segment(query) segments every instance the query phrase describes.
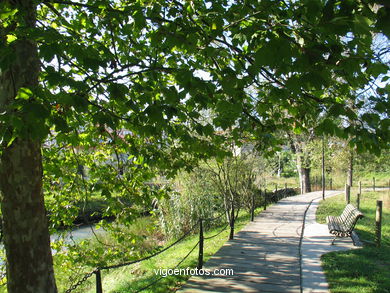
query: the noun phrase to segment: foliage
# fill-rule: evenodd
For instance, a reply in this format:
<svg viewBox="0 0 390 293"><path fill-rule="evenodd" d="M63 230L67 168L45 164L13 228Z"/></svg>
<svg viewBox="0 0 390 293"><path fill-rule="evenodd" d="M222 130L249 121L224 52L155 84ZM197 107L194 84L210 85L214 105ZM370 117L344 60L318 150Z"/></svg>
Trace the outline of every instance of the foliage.
<svg viewBox="0 0 390 293"><path fill-rule="evenodd" d="M97 266L111 265L137 259L153 252L164 244L163 234L156 228L157 226L153 218L147 217L136 219L130 227L116 226L115 234L112 232L100 233L89 239L85 239L78 241L64 243L60 241L52 244L53 248L57 251L54 257L55 268L57 275L57 281L61 292L65 290L75 283L82 277L84 273L94 270Z"/></svg>
<svg viewBox="0 0 390 293"><path fill-rule="evenodd" d="M375 156L373 155L368 153L359 155L357 159L358 163L356 167L356 172L361 175L368 175L371 173L385 173L389 174L390 172L390 151L386 150L382 152L381 156Z"/></svg>
<svg viewBox="0 0 390 293"><path fill-rule="evenodd" d="M252 1L241 3L231 3L221 0L206 5L203 1L184 2L150 1L147 6L137 1L130 3L104 1L99 4L55 1L38 3L37 16L37 27L27 30L21 25L11 26L19 21L18 10L7 2L2 3L2 30L7 36L2 38L1 68L6 71L13 57L12 46L25 37L38 43L38 51L42 66L40 73L41 85L37 88L21 88L13 106L18 114L3 115L2 129L12 128L11 132L4 132L4 139L9 142L16 136L28 133L43 139L49 134L60 140L71 141L75 130L81 130L100 139L105 139L104 128L126 129L146 144L150 154L144 158L164 166L177 167L183 165L181 153L195 153L199 156L207 156L211 149L210 140L224 141L212 135L215 127L226 129L237 124L240 128L232 134L237 139L246 129L259 139L265 149L274 140L270 134L277 127L287 129L292 127L297 134L307 127L309 122L321 113L325 118L316 128L317 132L355 137L351 142L359 149L377 151L387 138L388 118L378 119L388 109L387 88L378 89L379 99L374 95L367 100L374 112L359 116L368 124L343 126L332 123L332 118L345 117L354 120L358 118L350 109L347 101L355 101L354 107L363 108L366 104L353 96L354 90L363 89L366 85L387 72L388 67L372 52L373 33L387 32L385 23L388 8L380 7L377 11L362 1L345 1L339 5L334 1L296 1L292 2ZM199 111L212 108L216 115L211 123L198 123ZM158 156L168 143L171 149L169 156ZM256 85L258 89L254 98L246 89ZM209 139L189 134L188 128Z"/></svg>
<svg viewBox="0 0 390 293"><path fill-rule="evenodd" d="M197 223L200 218L206 219L216 217L225 214L230 218L231 209L234 204L235 213L238 213L242 207L250 211L252 207L252 195L258 194L258 189L263 179L261 176L266 172L262 169L266 161L252 153L244 153L244 154L227 157L222 160L209 160L201 164L190 172L182 172L176 178L174 184L175 193L171 195L169 199L164 199L158 203L160 214L161 223L167 234L176 237L187 231Z"/></svg>
<svg viewBox="0 0 390 293"><path fill-rule="evenodd" d="M326 178L332 178L334 187L343 189L346 182L347 173L349 166L349 159L352 153L353 157L353 186L358 187L358 181L362 181L363 186L372 186L372 178L376 176L377 182L377 186L388 186L388 172L390 171L389 156L389 150L382 150L381 155L377 156L376 155L367 153L359 154L349 148L347 141L332 137L327 137L325 140L325 162ZM320 164L322 156L321 150L322 146L322 140L319 138L315 138L308 146L308 152L312 161L311 167L313 176L321 176L321 164Z"/></svg>
<svg viewBox="0 0 390 293"><path fill-rule="evenodd" d="M81 146L75 147L71 145L59 146L54 145L44 149L44 181L47 200L46 201L47 208L50 212L51 225L54 230L64 226L71 226L80 219L87 223L93 219L110 218L115 217L117 221L127 225L142 214L153 210L152 199L167 196L163 186L145 184L151 181L155 174L154 170L145 163L142 156L137 157L127 154L121 146L121 142L117 142L111 147L101 142L100 144L85 141ZM97 197L100 202L100 209L90 216L89 211L96 203Z"/></svg>
<svg viewBox="0 0 390 293"><path fill-rule="evenodd" d="M9 151L17 143L31 141L39 145L43 141L45 191L55 204L48 206L55 227L73 222L78 211L77 202L87 203L93 192L101 192L109 206L103 215L114 215L128 224L137 216L136 205L146 209L151 206L153 198L162 198L165 194L145 185L156 175L172 176L182 168L191 169L197 161L216 157L220 161L227 153L220 149L233 140L239 144L243 138L257 142L259 149L273 153L280 141L274 134L275 129L292 130L298 134L312 127L316 134L334 135L350 139L350 144L360 152L367 150L376 153L388 145L390 120L388 116L389 103L387 78L388 66L382 58L388 51L373 52L373 36L378 35L387 40L389 7L375 5L381 1L328 1L312 0L290 1L192 1L158 0L80 2L52 0L48 1L1 1L0 9L0 154ZM18 83L14 73L25 65L25 45L31 46L31 55L39 66L24 66L33 70L32 75L39 75L39 84ZM208 110L213 112L212 121L204 121L200 113ZM363 99L358 95L369 86L376 91ZM340 118L359 122L338 124L333 121ZM380 89L372 85L379 78L385 85ZM314 127L313 121L320 115L323 121ZM2 185L3 196L9 198L14 190L5 193ZM88 170L88 176L83 176L81 166ZM228 140L221 130L230 130ZM34 155L40 161L40 152Z"/></svg>
<svg viewBox="0 0 390 293"><path fill-rule="evenodd" d="M207 164L206 165L205 171L209 173L210 178L215 185L217 189L222 202L223 202L224 212L226 213L230 223L234 226L234 222L238 215L240 208L246 208L249 212L252 207L252 198L256 192L256 179L262 179L255 173L261 166L256 164L258 161L256 155L253 151L252 153L237 153L230 157L226 157L223 161L214 160ZM259 175L262 173L260 170Z"/></svg>
<svg viewBox="0 0 390 293"><path fill-rule="evenodd" d="M202 166L194 168L191 172L181 172L175 179L173 184L175 192L171 193L169 198L164 199L158 202L158 210L160 217L160 222L166 234L171 237L178 237L190 230L193 226L197 224L200 218L212 218L222 213L223 209L221 200L218 191L212 181L209 174Z"/></svg>

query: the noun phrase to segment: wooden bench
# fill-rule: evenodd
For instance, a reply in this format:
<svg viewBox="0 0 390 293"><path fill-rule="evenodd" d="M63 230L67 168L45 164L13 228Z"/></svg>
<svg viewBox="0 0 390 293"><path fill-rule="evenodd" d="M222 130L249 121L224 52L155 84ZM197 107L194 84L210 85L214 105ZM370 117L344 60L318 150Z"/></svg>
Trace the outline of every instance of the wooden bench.
<svg viewBox="0 0 390 293"><path fill-rule="evenodd" d="M356 208L352 204L348 204L340 216L327 216L326 221L328 225L329 232L334 235L335 235L333 240L331 244L333 245L337 237L352 237L352 233L356 223L359 219L365 216Z"/></svg>

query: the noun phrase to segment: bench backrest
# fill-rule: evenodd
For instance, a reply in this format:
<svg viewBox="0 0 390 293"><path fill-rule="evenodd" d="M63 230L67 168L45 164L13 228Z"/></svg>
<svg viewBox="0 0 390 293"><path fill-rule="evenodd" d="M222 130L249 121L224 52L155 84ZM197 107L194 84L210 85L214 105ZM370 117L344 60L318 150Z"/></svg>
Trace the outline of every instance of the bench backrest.
<svg viewBox="0 0 390 293"><path fill-rule="evenodd" d="M358 219L363 218L364 216L360 211L351 204L348 204L339 218L339 222L343 227L344 231L349 233L353 230L356 223Z"/></svg>
<svg viewBox="0 0 390 293"><path fill-rule="evenodd" d="M347 217L349 216L351 212L352 212L356 209L352 204L348 204L344 209L342 213L339 217L339 219L341 222L345 222Z"/></svg>

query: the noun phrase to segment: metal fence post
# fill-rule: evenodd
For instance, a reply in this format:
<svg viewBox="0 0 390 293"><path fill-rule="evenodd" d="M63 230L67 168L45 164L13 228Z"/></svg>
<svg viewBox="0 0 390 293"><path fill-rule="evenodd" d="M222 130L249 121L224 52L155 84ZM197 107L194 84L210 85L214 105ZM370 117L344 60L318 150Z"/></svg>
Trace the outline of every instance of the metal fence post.
<svg viewBox="0 0 390 293"><path fill-rule="evenodd" d="M200 269L202 269L203 265L203 257L204 243L203 226L203 220L201 219L199 219L199 246L198 263L197 268Z"/></svg>
<svg viewBox="0 0 390 293"><path fill-rule="evenodd" d="M101 276L101 272L102 271L98 270L95 272L96 278L96 293L103 293L102 286Z"/></svg>

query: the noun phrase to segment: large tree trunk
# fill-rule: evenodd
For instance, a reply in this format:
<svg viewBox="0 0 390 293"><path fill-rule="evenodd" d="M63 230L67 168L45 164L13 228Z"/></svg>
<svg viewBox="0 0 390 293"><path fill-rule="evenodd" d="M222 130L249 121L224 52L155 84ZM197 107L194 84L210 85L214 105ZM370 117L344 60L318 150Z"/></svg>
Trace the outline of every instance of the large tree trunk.
<svg viewBox="0 0 390 293"><path fill-rule="evenodd" d="M45 211L42 187L42 169L41 140L29 137L28 133L21 137L17 137L13 142L4 140L1 149L0 174L0 189L2 194L1 207L3 218L3 225L4 243L7 260L7 287L9 293L40 293L57 292L54 275L47 219ZM26 39L18 39L12 43L14 54L13 61L9 68L0 73L0 112L10 113L17 91L22 87L34 88L38 85L39 63L36 44ZM34 28L36 19L36 8L33 1L10 1L18 10L16 17L19 26ZM27 113L18 113L22 120Z"/></svg>
<svg viewBox="0 0 390 293"><path fill-rule="evenodd" d="M301 191L303 193L311 192L311 188L310 173L311 170L310 167L305 167L304 164L304 159L302 155L297 155L297 167L299 176Z"/></svg>
<svg viewBox="0 0 390 293"><path fill-rule="evenodd" d="M2 204L4 243L6 249L7 263L7 285L9 293L18 292L56 292L53 268L47 219L44 207L42 188L42 161L40 149L40 143L29 140L17 139L11 146L3 150L1 161L2 166L0 176L0 183L3 196Z"/></svg>

